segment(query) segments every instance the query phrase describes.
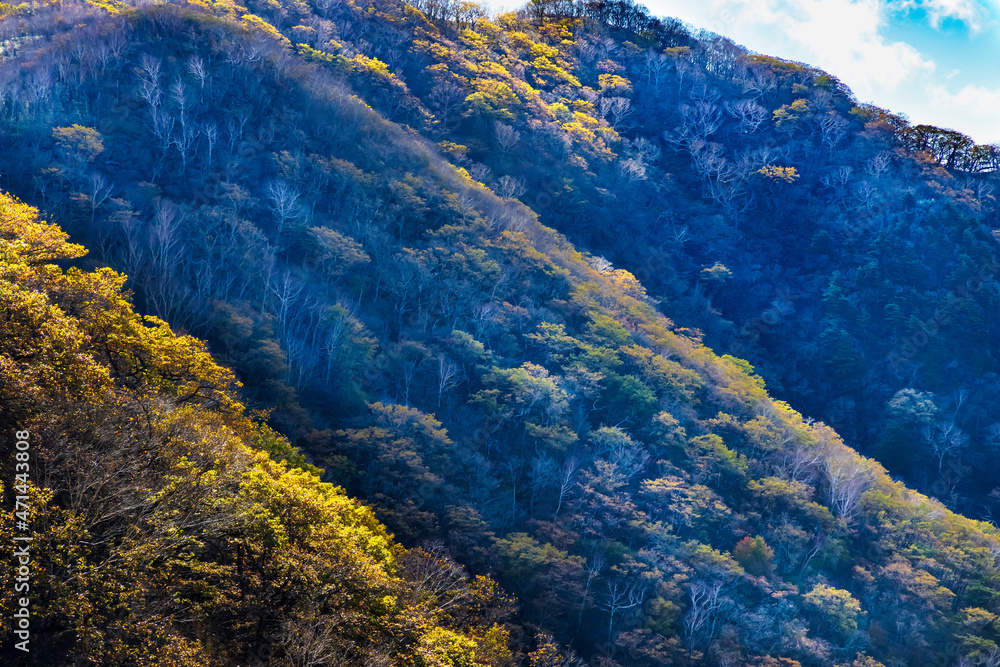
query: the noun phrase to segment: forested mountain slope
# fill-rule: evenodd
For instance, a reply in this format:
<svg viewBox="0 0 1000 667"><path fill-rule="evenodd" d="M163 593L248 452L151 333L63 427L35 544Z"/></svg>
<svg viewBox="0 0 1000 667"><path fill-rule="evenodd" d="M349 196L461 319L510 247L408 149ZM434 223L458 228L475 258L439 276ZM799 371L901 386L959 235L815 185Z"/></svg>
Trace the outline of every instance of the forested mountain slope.
<svg viewBox="0 0 1000 667"><path fill-rule="evenodd" d="M996 659L998 531L991 524L968 519L891 479L881 465L848 449L834 430L771 398L750 363L711 352L700 336L733 345L734 329L710 305L743 320L743 357L781 345L767 372L807 407L851 395L895 416L882 440L886 451L938 419L944 402L919 391L914 355L899 353L911 392L854 391L865 368L858 336L873 329L871 309L896 284L914 292L896 305L904 318L933 302L935 266L911 277L882 262L903 261L915 272L933 247L956 254L959 286L995 256L988 227L995 214L985 180L975 192L917 148L935 132L910 129L875 109L857 108L835 79L797 65L748 55L721 38L696 39L676 24L654 22L630 5L536 5L530 13L484 19L473 6L416 8L393 3L266 3L244 6L223 2L122 6L65 3L19 6L8 15L0 171L10 186L95 250L77 263L105 263L127 274L139 308L209 341L213 355L244 383L242 396L350 494L362 498L402 542L454 557L476 574L492 574L521 604L517 619L475 603L476 621L440 621L457 656L412 658L418 664L564 665L536 629L598 664L932 665ZM966 312L989 304L993 291L977 286L958 297L967 308L946 323L971 342L988 332L988 320L970 327ZM990 150L966 145L938 156L954 169L993 159ZM429 635L372 637L371 648L399 657ZM868 273L824 273L851 252L869 256ZM184 626L169 641L206 643L219 629ZM280 641L279 621L258 621L253 639L270 647ZM236 459L279 480L287 473L240 449ZM955 366L967 371L992 362L985 346L981 358L961 357ZM223 612L239 616L234 599L204 591ZM202 610L199 599L172 596L179 613ZM873 253L869 238L902 245L899 253ZM291 448L271 446L274 456L304 465ZM219 652L238 662L242 636ZM750 103L721 98L739 83ZM316 482L287 472L296 493ZM126 602L142 618L168 614ZM781 339L794 310L800 329ZM890 186L912 190L897 206ZM243 604L271 612L264 597ZM354 506L327 489L331 504ZM955 371L924 381L954 382ZM826 294L822 314L810 295Z"/></svg>
<svg viewBox="0 0 1000 667"><path fill-rule="evenodd" d="M121 289L124 278L108 269L63 271L52 263L84 254L57 227L39 222L33 209L2 194L0 198L0 286L2 355L0 421L5 433L2 486L5 506L0 529L7 544L25 548L28 556L4 549L1 606L4 618L3 664L68 665L474 665L474 654L508 656L502 621L510 615L509 603L488 578L472 579L439 552L404 551L366 509L317 477L280 435L250 420L231 394L235 388L232 373L216 365L198 340L173 334L164 322L135 315ZM27 605L30 632L15 638L10 622ZM298 468L275 463L266 452L298 459Z"/></svg>

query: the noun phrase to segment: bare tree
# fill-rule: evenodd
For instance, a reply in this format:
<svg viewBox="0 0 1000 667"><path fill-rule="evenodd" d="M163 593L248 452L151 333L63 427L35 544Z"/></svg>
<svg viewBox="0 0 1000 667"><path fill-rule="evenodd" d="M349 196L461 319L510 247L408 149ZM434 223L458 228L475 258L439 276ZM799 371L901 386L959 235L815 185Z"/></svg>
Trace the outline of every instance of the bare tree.
<svg viewBox="0 0 1000 667"><path fill-rule="evenodd" d="M824 470L828 482L831 507L835 510L838 515L848 520L853 516L857 502L862 494L872 485L872 473L866 462L855 454L847 452L833 454L824 461Z"/></svg>
<svg viewBox="0 0 1000 667"><path fill-rule="evenodd" d="M29 93L28 97L29 101L34 103L34 111L35 117L42 110L44 103L52 101L51 94L54 86L53 73L49 68L44 67L30 73L25 82L25 90Z"/></svg>
<svg viewBox="0 0 1000 667"><path fill-rule="evenodd" d="M881 152L870 159L866 165L866 169L874 178L879 179L887 171L891 161L891 154L885 152Z"/></svg>
<svg viewBox="0 0 1000 667"><path fill-rule="evenodd" d="M832 110L831 112L819 115L817 120L821 133L821 140L828 147L831 152L831 157L834 148L846 135L846 131L849 125L848 121Z"/></svg>
<svg viewBox="0 0 1000 667"><path fill-rule="evenodd" d="M269 286L271 293L278 299L273 311L277 321L277 332L280 338L284 340L288 332L288 326L293 307L304 288L304 284L288 271L282 273L278 280Z"/></svg>
<svg viewBox="0 0 1000 667"><path fill-rule="evenodd" d="M517 509L516 500L518 480L520 479L521 471L524 461L521 457L514 455L507 455L503 461L503 465L507 470L511 480L512 487L511 491L512 495L511 502L511 522L516 521L517 515Z"/></svg>
<svg viewBox="0 0 1000 667"><path fill-rule="evenodd" d="M692 165L705 184L712 184L721 181L727 181L734 175L733 168L725 156L723 146L714 142L707 142L700 139L694 139L689 143Z"/></svg>
<svg viewBox="0 0 1000 667"><path fill-rule="evenodd" d="M185 173L187 164L191 150L194 146L199 134L198 129L193 126L186 123L182 123L181 130L173 140L173 144L177 149L181 157L181 174Z"/></svg>
<svg viewBox="0 0 1000 667"><path fill-rule="evenodd" d="M654 94L658 95L661 84L669 69L671 62L669 57L664 53L654 51L651 48L646 54L644 59L645 73L653 89Z"/></svg>
<svg viewBox="0 0 1000 667"><path fill-rule="evenodd" d="M497 145L504 154L509 153L518 142L520 138L520 133L513 129L513 127L503 124L499 122L495 122L493 126L493 135Z"/></svg>
<svg viewBox="0 0 1000 667"><path fill-rule="evenodd" d="M414 604L427 603L435 610L446 611L471 599L471 591L467 583L467 576L464 567L451 558L443 544L439 543L432 543L423 548L418 547L405 552L399 560L399 564L402 576L408 584L407 592Z"/></svg>
<svg viewBox="0 0 1000 667"><path fill-rule="evenodd" d="M646 167L640 160L633 158L629 158L618 162L618 171L623 180L629 184L638 181L646 180Z"/></svg>
<svg viewBox="0 0 1000 667"><path fill-rule="evenodd" d="M232 154L235 149L236 142L241 140L244 134L246 125L249 120L249 115L242 113L235 117L229 116L226 120L226 133L229 153Z"/></svg>
<svg viewBox="0 0 1000 667"><path fill-rule="evenodd" d="M682 135L690 141L694 139L704 140L718 129L721 123L721 112L718 106L708 101L701 101L691 105L681 105L680 110L683 121L681 128Z"/></svg>
<svg viewBox="0 0 1000 667"><path fill-rule="evenodd" d="M1000 422L991 425L988 429L987 440L994 449L1000 450Z"/></svg>
<svg viewBox="0 0 1000 667"><path fill-rule="evenodd" d="M672 244L683 246L692 239L692 234L687 226L681 227L676 225L668 234L668 239Z"/></svg>
<svg viewBox="0 0 1000 667"><path fill-rule="evenodd" d="M178 265L182 248L179 230L181 219L179 207L168 199L158 198L154 204L154 219L150 229L150 249L151 265L163 271L167 271Z"/></svg>
<svg viewBox="0 0 1000 667"><path fill-rule="evenodd" d="M349 314L334 307L331 311L334 315L328 319L328 327L321 345L326 358L326 384L330 384L334 365L338 358L341 349L346 339L347 328L349 323Z"/></svg>
<svg viewBox="0 0 1000 667"><path fill-rule="evenodd" d="M557 480L559 489L557 505L553 518L553 523L557 520L559 513L564 502L568 497L576 482L576 473L579 467L579 460L575 457L570 457L563 465L559 473Z"/></svg>
<svg viewBox="0 0 1000 667"><path fill-rule="evenodd" d="M641 606L644 602L647 589L645 582L635 576L623 572L607 579L605 583L605 590L601 598L601 607L609 613L608 630L609 642L613 642L613 632L616 615L628 610Z"/></svg>
<svg viewBox="0 0 1000 667"><path fill-rule="evenodd" d="M526 192L525 182L521 179L516 179L508 175L504 175L498 180L496 192L501 198L507 200L519 197Z"/></svg>
<svg viewBox="0 0 1000 667"><path fill-rule="evenodd" d="M404 341L395 348L394 353L398 369L397 376L404 404L409 405L411 392L419 370L424 364L427 359L428 350L422 345L409 341Z"/></svg>
<svg viewBox="0 0 1000 667"><path fill-rule="evenodd" d="M629 480L641 471L651 459L650 455L640 443L634 440L618 427L604 427L594 433L593 438L595 449L599 456L612 464L615 470L627 480Z"/></svg>
<svg viewBox="0 0 1000 667"><path fill-rule="evenodd" d="M641 160L643 164L650 164L660 159L662 152L659 146L644 137L639 137L629 144L635 158Z"/></svg>
<svg viewBox="0 0 1000 667"><path fill-rule="evenodd" d="M170 95L179 110L179 121L182 127L186 127L187 121L187 108L188 104L187 93L187 86L178 78L170 87Z"/></svg>
<svg viewBox="0 0 1000 667"><path fill-rule="evenodd" d="M768 117L768 111L754 100L745 99L734 102L726 103L725 107L727 112L740 123L739 128L740 132L744 134L750 134L758 130L760 126Z"/></svg>
<svg viewBox="0 0 1000 667"><path fill-rule="evenodd" d="M969 189L976 193L976 199L984 203L985 200L994 198L996 190L994 186L982 179L970 179L964 184L964 189ZM1000 171L1000 163L990 169L993 171ZM1000 148L996 150L1000 153Z"/></svg>
<svg viewBox="0 0 1000 667"><path fill-rule="evenodd" d="M128 215L122 222L122 229L124 233L124 242L118 253L118 262L123 272L132 280L138 280L140 273L148 268L148 248L142 243L140 226L133 215Z"/></svg>
<svg viewBox="0 0 1000 667"><path fill-rule="evenodd" d="M128 45L129 39L128 31L130 30L128 22L123 22L109 33L104 41L112 57L116 59L120 59Z"/></svg>
<svg viewBox="0 0 1000 667"><path fill-rule="evenodd" d="M688 78L697 78L699 71L689 58L683 57L676 60L674 68L678 86L677 92L679 96L683 88L684 80Z"/></svg>
<svg viewBox="0 0 1000 667"><path fill-rule="evenodd" d="M438 381L438 407L440 408L442 400L443 394L453 388L459 385L461 381L458 365L448 359L446 355L442 353L438 355L438 365L437 369Z"/></svg>
<svg viewBox="0 0 1000 667"><path fill-rule="evenodd" d="M430 100L436 105L443 124L447 125L451 119L454 113L460 106L466 95L465 91L461 87L454 83L449 81L444 81L434 86L429 95Z"/></svg>
<svg viewBox="0 0 1000 667"><path fill-rule="evenodd" d="M821 454L815 451L811 451L801 447L793 447L785 452L777 467L783 478L793 482L804 483L811 483L818 475L819 467L823 460Z"/></svg>
<svg viewBox="0 0 1000 667"><path fill-rule="evenodd" d="M112 195L113 188L112 184L101 174L91 174L90 180L91 225L93 225L97 209Z"/></svg>
<svg viewBox="0 0 1000 667"><path fill-rule="evenodd" d="M849 192L847 187L853 172L853 167L844 165L839 167L834 171L821 177L821 183L826 187L834 191L835 200L844 200Z"/></svg>
<svg viewBox="0 0 1000 667"><path fill-rule="evenodd" d="M182 259L185 252L180 227L183 217L178 206L166 199L156 199L154 221L150 227L149 240L150 253L149 269L146 273L145 296L152 310L160 317L178 326L184 326L189 315L187 307L190 303L193 293L184 281L175 279L175 270L184 265Z"/></svg>
<svg viewBox="0 0 1000 667"><path fill-rule="evenodd" d="M203 59L198 54L193 54L189 59L187 65L188 71L198 80L200 85L199 96L199 100L203 102L205 83L208 77L208 73Z"/></svg>
<svg viewBox="0 0 1000 667"><path fill-rule="evenodd" d="M965 387L961 387L954 392L953 396L955 403L955 409L953 418L955 418L969 396L969 392Z"/></svg>
<svg viewBox="0 0 1000 667"><path fill-rule="evenodd" d="M171 115L164 110L154 106L150 111L151 119L150 129L159 142L160 152L160 159L158 164L162 165L168 150L173 143L173 131L175 120ZM159 165L156 172L159 173Z"/></svg>
<svg viewBox="0 0 1000 667"><path fill-rule="evenodd" d="M753 99L758 99L767 93L775 89L777 83L776 78L770 68L762 67L751 67L741 82L744 94L749 94Z"/></svg>
<svg viewBox="0 0 1000 667"><path fill-rule="evenodd" d="M206 138L208 149L207 167L211 169L212 163L212 159L214 148L218 141L219 137L219 130L217 125L214 121L202 124L201 132Z"/></svg>
<svg viewBox="0 0 1000 667"><path fill-rule="evenodd" d="M879 189L874 185L868 181L863 181L857 188L855 192L855 197L860 207L868 211L875 207L878 202L880 193Z"/></svg>
<svg viewBox="0 0 1000 667"><path fill-rule="evenodd" d="M689 592L690 606L683 620L685 635L689 647L693 646L695 636L713 616L720 605L720 594L723 586L722 582L717 581L710 583L699 580L691 583Z"/></svg>
<svg viewBox="0 0 1000 667"><path fill-rule="evenodd" d="M939 463L939 474L943 468L943 461L945 457L967 447L969 443L969 436L959 429L954 422L939 422L931 426L927 426L922 429L922 435L924 439L930 446Z"/></svg>
<svg viewBox="0 0 1000 667"><path fill-rule="evenodd" d="M314 612L299 616L285 622L279 636L280 645L291 667L317 667L334 664L345 664L350 655L350 644L345 644L337 630L342 620L335 616L318 615Z"/></svg>
<svg viewBox="0 0 1000 667"><path fill-rule="evenodd" d="M135 213L127 201L118 198L112 199L113 209L97 227L97 243L101 258L110 263L113 251L121 238L126 227L134 224Z"/></svg>
<svg viewBox="0 0 1000 667"><path fill-rule="evenodd" d="M159 60L148 54L143 54L140 59L140 65L136 71L139 78L139 94L152 110L158 108L162 100L162 90L159 81L161 65Z"/></svg>
<svg viewBox="0 0 1000 667"><path fill-rule="evenodd" d="M305 338L294 335L285 335L284 348L288 370L286 374L286 382L300 391L307 381L316 374L317 365L316 352L315 348L311 348Z"/></svg>
<svg viewBox="0 0 1000 667"><path fill-rule="evenodd" d="M474 180L480 183L485 183L490 177L492 170L486 165L482 163L476 162L469 169L470 174Z"/></svg>
<svg viewBox="0 0 1000 667"><path fill-rule="evenodd" d="M178 120L180 127L179 136L172 141L181 155L182 165L181 174L185 173L189 150L192 148L199 134L198 130L189 124L187 111L188 105L187 86L178 78L170 87L170 95L179 111Z"/></svg>
<svg viewBox="0 0 1000 667"><path fill-rule="evenodd" d="M1000 667L1000 648L994 646L987 651L980 652L976 659L975 665L978 667Z"/></svg>
<svg viewBox="0 0 1000 667"><path fill-rule="evenodd" d="M627 118L633 114L633 110L629 99L622 97L605 97L600 99L599 104L599 112L612 128L617 130Z"/></svg>
<svg viewBox="0 0 1000 667"><path fill-rule="evenodd" d="M269 207L275 218L277 230L275 237L275 246L280 246L280 238L288 222L300 219L303 214L302 208L299 202L299 193L284 180L270 181L265 188L265 193Z"/></svg>

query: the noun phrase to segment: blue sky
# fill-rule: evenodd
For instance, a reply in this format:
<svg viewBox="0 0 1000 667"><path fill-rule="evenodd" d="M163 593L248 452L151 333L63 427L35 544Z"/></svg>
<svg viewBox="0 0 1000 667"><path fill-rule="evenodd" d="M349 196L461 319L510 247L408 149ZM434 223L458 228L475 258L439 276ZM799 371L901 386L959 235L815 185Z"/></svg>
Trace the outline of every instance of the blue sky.
<svg viewBox="0 0 1000 667"><path fill-rule="evenodd" d="M926 123L962 131L980 143L1000 142L1000 0L702 0L650 0L646 4L654 14L674 16L729 37L755 51L803 62L825 69L851 87L859 99L908 116L913 124Z"/></svg>
<svg viewBox="0 0 1000 667"><path fill-rule="evenodd" d="M826 70L849 86L861 102L868 102L908 116L913 124L925 123L960 130L980 143L1000 143L1000 0L648 0L644 3L654 15L675 17L723 35L755 51L812 65ZM489 0L490 6L520 6L520 2Z"/></svg>

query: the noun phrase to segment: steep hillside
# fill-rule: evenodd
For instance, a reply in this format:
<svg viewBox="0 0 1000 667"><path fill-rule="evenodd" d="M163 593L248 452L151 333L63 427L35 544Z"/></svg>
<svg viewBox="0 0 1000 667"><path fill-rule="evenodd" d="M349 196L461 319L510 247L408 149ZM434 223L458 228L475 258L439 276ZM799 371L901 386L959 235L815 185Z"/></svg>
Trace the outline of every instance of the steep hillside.
<svg viewBox="0 0 1000 667"><path fill-rule="evenodd" d="M366 509L317 477L280 435L251 421L232 397L233 374L215 364L198 341L173 334L163 321L136 316L121 289L124 278L106 268L94 272L64 271L51 263L83 255L57 227L38 222L34 210L4 195L0 197L0 281L2 360L0 420L4 430L2 535L11 548L2 555L3 664L196 665L479 665L473 655L509 656L503 622L509 614L490 579L471 580L441 553L401 549ZM300 460L297 468L276 462L267 454ZM18 629L26 607L28 628L16 637L9 623Z"/></svg>
<svg viewBox="0 0 1000 667"><path fill-rule="evenodd" d="M705 294L723 304L730 289L768 304L771 292L744 288L754 271L770 280L797 275L793 258L821 277L826 265L809 265L797 234L819 237L812 252L833 259L861 240L823 216L808 218L828 230L796 231L808 206L852 208L852 171L839 172L842 142L851 141L851 160L887 159L913 185L911 208L881 205L889 190L868 183L868 210L889 216L935 210L946 223L966 225L954 239L989 258L987 223L994 214L985 191L948 190L956 178L920 153L906 154L913 137L875 109L853 109L849 95L827 75L779 60L752 58L722 39L697 39L628 5L538 6L522 16L481 17L475 8L362 3L164 4L134 8L77 4L19 7L7 19L1 170L9 185L95 249L95 259L129 275L139 308L208 340L218 362L233 368L253 405L406 544L443 557L445 550L474 573L493 575L522 605L515 625L477 604L429 632L404 606L365 607L357 623L401 622L359 647L402 659L408 649L446 638L458 654L414 657L415 664L564 665L545 632L597 665L957 665L998 655L997 532L893 481L878 462L858 456L827 426L770 397L753 365L704 346L732 338ZM221 613L217 628L176 633L185 642L231 642L218 650L240 661L239 647L267 636L271 646L281 621L269 618L227 635L244 613L277 613L269 587L291 575L284 554L257 560L256 598L238 597L213 583L214 565L190 573L199 596L181 590L159 606L131 606L142 618ZM226 439L202 456L207 475L263 478L254 506L294 523L305 511L274 488L356 507L306 474L288 472ZM845 323L822 340L847 354L857 330L851 311L880 296L842 294L814 274L801 280L830 294L820 316L809 294L784 298L805 316L787 348L794 355L826 319ZM915 389L893 399L898 439L940 409ZM764 91L725 123L713 88L740 75ZM859 369L836 359L827 369L812 358L809 378L847 393ZM808 203L830 173L846 173L841 199ZM366 512L351 522L334 510L323 519L351 535L360 524L385 539ZM763 354L773 329L749 331L750 352ZM199 440L206 427L186 426L165 447ZM710 140L724 133L743 148L744 163ZM395 586L390 555L368 555ZM275 457L308 467L288 446L271 446ZM337 550L328 557L332 574L354 562ZM767 378L784 376L788 358L776 355ZM196 387L174 376L158 379L166 389ZM970 290L968 300L988 299L989 289ZM884 243L906 241L880 228Z"/></svg>

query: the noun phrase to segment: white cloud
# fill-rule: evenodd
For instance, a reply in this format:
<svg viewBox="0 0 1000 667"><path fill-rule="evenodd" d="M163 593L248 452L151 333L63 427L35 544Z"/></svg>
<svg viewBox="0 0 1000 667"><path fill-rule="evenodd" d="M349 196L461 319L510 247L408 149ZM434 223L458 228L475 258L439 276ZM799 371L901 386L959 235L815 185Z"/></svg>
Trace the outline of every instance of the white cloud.
<svg viewBox="0 0 1000 667"><path fill-rule="evenodd" d="M933 119L931 123L945 127L955 127L955 120L962 120L960 130L972 136L980 142L987 141L1000 141L1000 130L997 126L997 119L1000 114L1000 90L992 89L979 85L968 84L954 92L942 84L932 82L925 86L924 91L928 104L928 116ZM956 110L961 110L961 114L956 114Z"/></svg>
<svg viewBox="0 0 1000 667"><path fill-rule="evenodd" d="M925 76L934 70L934 63L924 57L912 46L902 42L885 40L880 31L885 27L887 6L879 0L715 0L701 5L675 0L652 0L649 4L654 13L679 15L695 24L725 35L754 50L806 63L825 69L848 85L864 100L890 89L915 85L919 75ZM959 2L963 0L934 0L941 2Z"/></svg>
<svg viewBox="0 0 1000 667"><path fill-rule="evenodd" d="M963 23L974 33L979 32L991 22L990 12L983 2L975 0L898 0L898 2L891 2L891 5L903 11L912 10L922 10L926 12L932 27L940 29L945 20L951 19Z"/></svg>

